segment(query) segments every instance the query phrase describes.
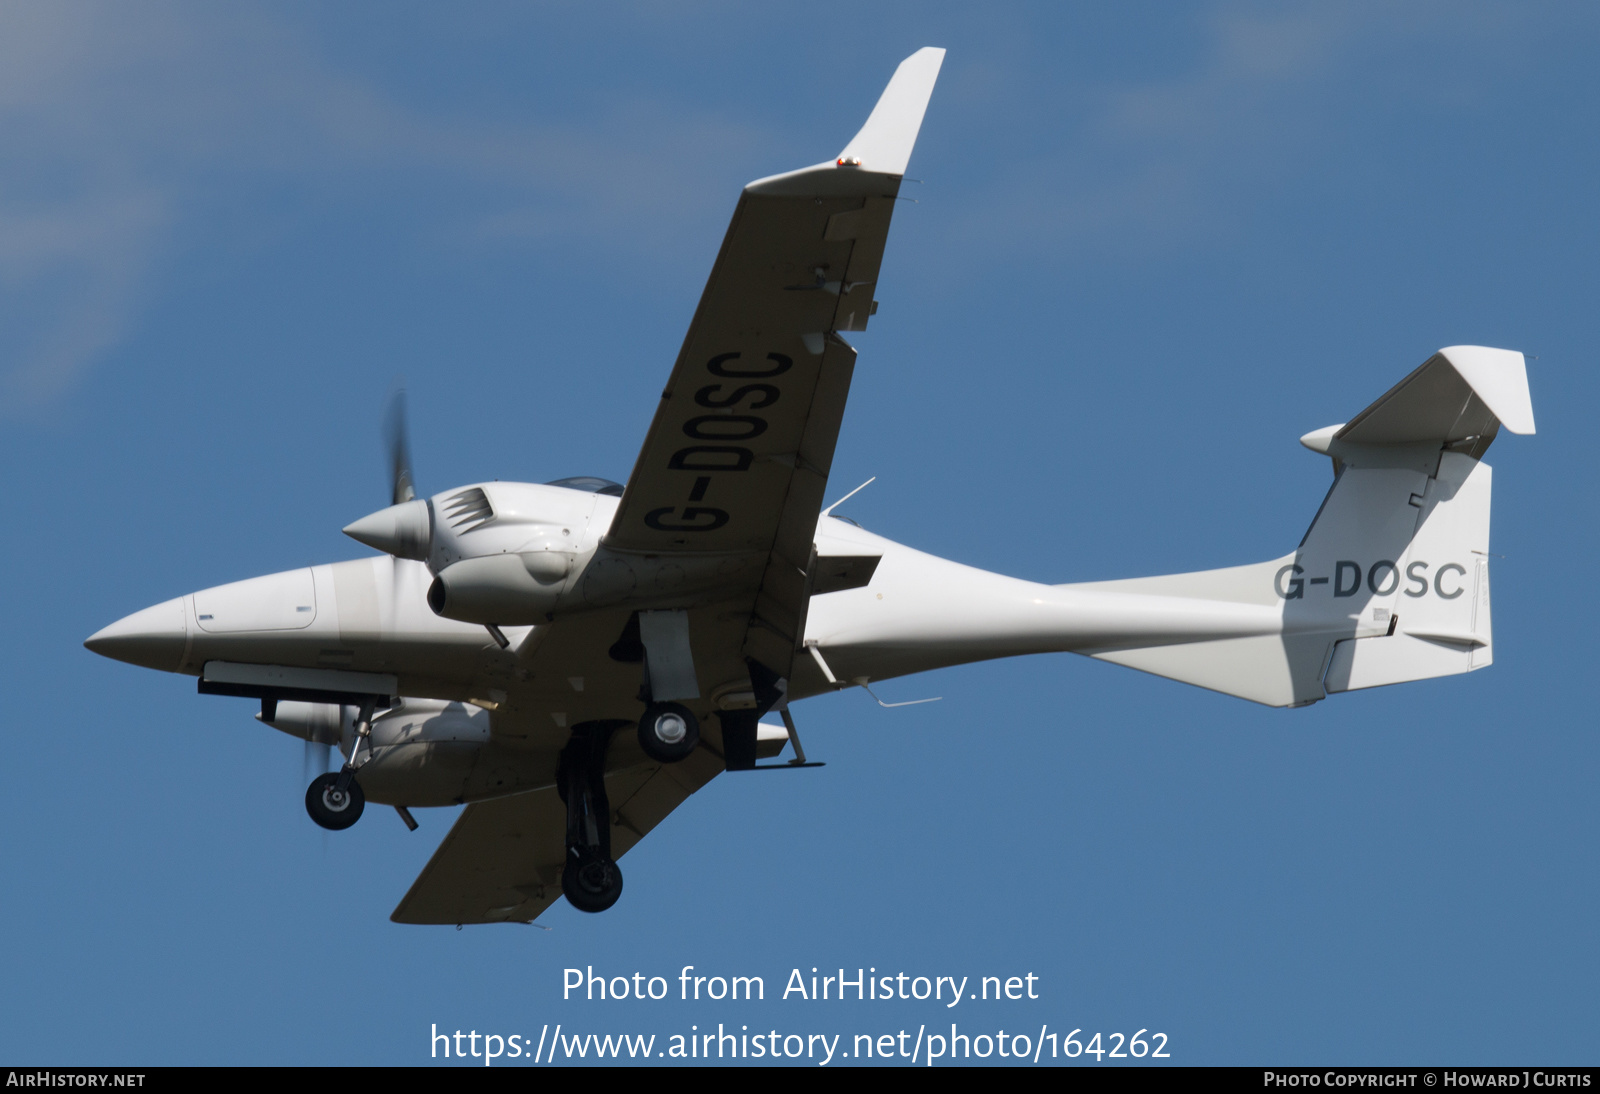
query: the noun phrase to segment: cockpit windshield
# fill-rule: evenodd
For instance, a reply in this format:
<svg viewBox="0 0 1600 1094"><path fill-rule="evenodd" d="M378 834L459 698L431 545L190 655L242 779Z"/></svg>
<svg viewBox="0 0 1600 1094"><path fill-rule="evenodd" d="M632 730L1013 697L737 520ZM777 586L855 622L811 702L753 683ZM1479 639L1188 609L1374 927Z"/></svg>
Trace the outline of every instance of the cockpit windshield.
<svg viewBox="0 0 1600 1094"><path fill-rule="evenodd" d="M551 481L545 484L597 494L620 497L624 491L623 485L603 478L592 476L576 476Z"/></svg>

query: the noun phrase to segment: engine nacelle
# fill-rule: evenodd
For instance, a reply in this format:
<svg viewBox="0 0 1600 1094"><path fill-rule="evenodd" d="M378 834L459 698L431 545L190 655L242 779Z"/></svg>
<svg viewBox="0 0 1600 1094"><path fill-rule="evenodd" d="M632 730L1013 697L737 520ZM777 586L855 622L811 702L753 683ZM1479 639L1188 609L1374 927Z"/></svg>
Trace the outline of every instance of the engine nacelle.
<svg viewBox="0 0 1600 1094"><path fill-rule="evenodd" d="M369 749L357 777L369 802L411 806L441 806L529 787L520 786L517 772L490 757L490 717L487 711L467 704L433 699L405 698L373 719ZM354 744L355 706L295 701L279 701L270 720L262 719L277 730L317 743L335 745L347 759Z"/></svg>
<svg viewBox="0 0 1600 1094"><path fill-rule="evenodd" d="M577 557L573 552L547 550L502 554L466 559L442 568L429 590L428 602L433 611L444 618L473 623L505 625L530 625L545 622L566 586Z"/></svg>
<svg viewBox="0 0 1600 1094"><path fill-rule="evenodd" d="M478 767L490 740L490 716L486 710L456 702L408 698L373 722L370 757L359 769L358 779L369 802L415 806L438 806L454 803L474 794L475 784L484 778ZM347 739L342 748L347 751L354 741Z"/></svg>
<svg viewBox="0 0 1600 1094"><path fill-rule="evenodd" d="M354 718L354 708L327 703L281 700L265 705L262 713L257 715L258 720L282 732L317 744L338 745L344 736L351 732Z"/></svg>
<svg viewBox="0 0 1600 1094"><path fill-rule="evenodd" d="M580 479L549 484L483 483L396 505L365 517L344 530L353 538L398 557L426 561L435 578L427 600L437 614L461 622L503 625L531 625L545 622L561 596L572 587L615 509L621 487L599 479Z"/></svg>

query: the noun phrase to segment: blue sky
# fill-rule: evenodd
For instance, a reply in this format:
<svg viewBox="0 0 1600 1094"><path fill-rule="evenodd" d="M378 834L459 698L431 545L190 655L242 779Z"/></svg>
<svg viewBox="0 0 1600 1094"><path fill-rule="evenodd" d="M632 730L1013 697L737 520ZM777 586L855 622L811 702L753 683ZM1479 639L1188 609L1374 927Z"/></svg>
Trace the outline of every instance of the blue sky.
<svg viewBox="0 0 1600 1094"><path fill-rule="evenodd" d="M851 1036L933 1026L1167 1033L1175 1063L1594 1062L1597 868L1593 452L1600 14L1580 4L799 5L16 4L0 9L0 457L13 566L3 650L0 1057L38 1063L420 1063L430 1027L537 1035L541 1027L667 1035L724 1023ZM386 918L449 826L449 811L420 811L417 834L378 811L349 833L323 834L304 817L300 745L253 722L248 701L195 696L192 682L94 658L81 639L138 607L224 581L362 553L338 529L384 503L380 407L398 376L409 386L418 483L427 493L485 478L626 477L743 182L832 156L855 131L900 58L929 43L949 49L899 208L839 447L833 495L879 476L846 510L869 529L959 561L1041 581L1091 580L1259 561L1293 547L1327 487L1328 464L1295 444L1301 433L1348 418L1440 346L1472 342L1527 351L1539 435L1495 444L1495 665L1487 671L1276 711L1067 655L994 662L884 685L886 699L944 695L942 703L885 711L855 692L796 707L815 772L720 777L628 855L626 896L601 917L558 908L537 928L398 928ZM1038 977L1040 1000L962 1005L772 1001L794 967ZM767 979L764 1004L562 1002L563 967L674 977L688 966Z"/></svg>

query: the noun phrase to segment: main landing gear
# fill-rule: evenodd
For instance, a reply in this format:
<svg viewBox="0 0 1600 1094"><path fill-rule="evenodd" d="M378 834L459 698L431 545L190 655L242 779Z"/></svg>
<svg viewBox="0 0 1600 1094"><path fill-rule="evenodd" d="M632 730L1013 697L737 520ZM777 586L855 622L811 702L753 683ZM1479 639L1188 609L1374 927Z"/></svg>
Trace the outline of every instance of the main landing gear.
<svg viewBox="0 0 1600 1094"><path fill-rule="evenodd" d="M350 758L337 773L325 773L313 780L306 793L306 809L312 820L324 829L341 830L349 828L359 820L364 810L364 793L355 779L359 757L363 744L367 745L370 757L370 732L376 700L368 697L361 705L357 716Z"/></svg>
<svg viewBox="0 0 1600 1094"><path fill-rule="evenodd" d="M639 695L646 708L637 726L639 746L646 756L657 763L677 763L688 757L699 743L699 727L695 715L681 703L654 699L658 695L672 698L699 695L690 645L687 614L682 610L633 612L619 639L609 648L609 657L616 662L643 665L644 673Z"/></svg>
<svg viewBox="0 0 1600 1094"><path fill-rule="evenodd" d="M648 703L638 726L638 740L641 748L651 760L661 763L676 763L688 757L699 743L699 731L697 719L689 709L675 702Z"/></svg>
<svg viewBox="0 0 1600 1094"><path fill-rule="evenodd" d="M622 893L623 877L611 854L611 815L604 782L606 752L614 732L628 722L611 720L578 724L573 729L571 739L562 753L557 778L557 790L566 806L566 856L562 876L562 890L572 907L588 912L601 912L613 906Z"/></svg>

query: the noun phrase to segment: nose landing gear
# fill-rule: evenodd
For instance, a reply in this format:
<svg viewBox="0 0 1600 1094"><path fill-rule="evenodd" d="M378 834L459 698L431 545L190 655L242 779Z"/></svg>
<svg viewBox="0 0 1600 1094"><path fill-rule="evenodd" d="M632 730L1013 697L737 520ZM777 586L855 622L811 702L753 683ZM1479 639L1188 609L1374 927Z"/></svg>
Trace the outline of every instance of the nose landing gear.
<svg viewBox="0 0 1600 1094"><path fill-rule="evenodd" d="M359 821L364 809L364 795L358 782L351 780L345 788L338 787L340 775L329 771L313 780L306 793L306 807L311 819L321 827L332 830L344 830Z"/></svg>
<svg viewBox="0 0 1600 1094"><path fill-rule="evenodd" d="M324 829L341 830L349 828L359 820L364 810L364 793L355 779L359 756L363 743L367 744L369 757L371 752L370 735L376 699L368 697L360 706L356 719L350 758L337 773L327 772L313 780L306 793L306 809L312 820Z"/></svg>
<svg viewBox="0 0 1600 1094"><path fill-rule="evenodd" d="M558 772L557 789L566 807L566 857L562 875L562 891L573 908L588 912L601 912L613 906L623 891L622 873L611 856L611 816L604 783L605 757L612 736L626 721L597 721L574 726L570 742L563 751Z"/></svg>

